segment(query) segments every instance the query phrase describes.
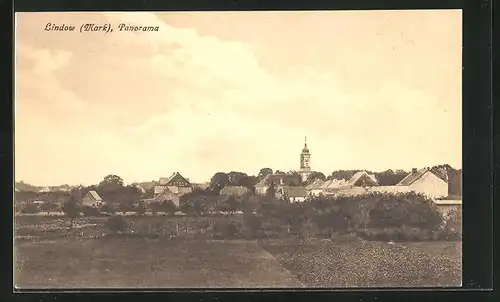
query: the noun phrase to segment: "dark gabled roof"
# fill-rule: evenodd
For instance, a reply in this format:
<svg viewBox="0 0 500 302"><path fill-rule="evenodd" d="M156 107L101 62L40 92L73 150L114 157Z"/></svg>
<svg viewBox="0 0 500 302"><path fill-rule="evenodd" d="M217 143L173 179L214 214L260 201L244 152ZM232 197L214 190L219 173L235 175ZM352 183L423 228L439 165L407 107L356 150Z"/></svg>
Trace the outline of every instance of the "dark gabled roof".
<svg viewBox="0 0 500 302"><path fill-rule="evenodd" d="M159 179L159 184L162 185L168 185L174 178L179 177L181 178L189 184L190 184L189 180L184 177L178 172L174 172L170 177L166 178L163 177Z"/></svg>
<svg viewBox="0 0 500 302"><path fill-rule="evenodd" d="M396 185L399 186L408 186L415 182L416 180L420 179L423 175L427 173L427 172L432 173L435 175L431 170L427 168L423 168L423 169L418 170L415 172L411 172L403 179Z"/></svg>
<svg viewBox="0 0 500 302"><path fill-rule="evenodd" d="M286 187L282 187L283 191L284 194L288 197L308 197L309 195L305 187L300 187L288 186L284 186Z"/></svg>

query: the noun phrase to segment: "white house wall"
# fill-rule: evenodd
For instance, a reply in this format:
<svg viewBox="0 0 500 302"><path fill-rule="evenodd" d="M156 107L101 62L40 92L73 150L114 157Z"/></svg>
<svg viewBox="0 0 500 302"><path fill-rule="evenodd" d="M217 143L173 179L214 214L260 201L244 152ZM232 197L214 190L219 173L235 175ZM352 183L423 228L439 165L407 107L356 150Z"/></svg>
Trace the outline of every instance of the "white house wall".
<svg viewBox="0 0 500 302"><path fill-rule="evenodd" d="M411 188L415 191L426 195L432 198L446 197L448 194L448 183L444 181L434 174L429 172L427 172L409 186Z"/></svg>

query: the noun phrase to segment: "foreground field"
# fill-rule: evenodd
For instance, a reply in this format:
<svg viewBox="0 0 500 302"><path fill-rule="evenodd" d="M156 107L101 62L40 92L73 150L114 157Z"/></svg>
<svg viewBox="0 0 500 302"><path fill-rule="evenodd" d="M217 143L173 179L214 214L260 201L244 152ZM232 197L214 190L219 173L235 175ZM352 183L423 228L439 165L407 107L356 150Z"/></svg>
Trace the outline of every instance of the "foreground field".
<svg viewBox="0 0 500 302"><path fill-rule="evenodd" d="M428 242L416 244L390 244L358 241L342 242L319 240L300 242L267 241L263 242L237 240L231 241L195 240L182 241L161 239L121 238L108 238L104 239L88 240L16 241L16 267L15 280L19 288L75 288L79 287L98 288L139 287L145 288L224 287L268 288L273 287L376 287L445 286L459 286L461 278L461 243Z"/></svg>
<svg viewBox="0 0 500 302"><path fill-rule="evenodd" d="M27 241L16 243L16 267L15 280L18 288L107 288L130 287L136 288L229 287L301 287L302 285L269 254L254 241L235 241L231 242L215 241L179 241L152 239L133 239L115 238L111 239L87 240Z"/></svg>
<svg viewBox="0 0 500 302"><path fill-rule="evenodd" d="M226 217L126 217L131 237L122 237L110 234L105 225L107 217L90 217L74 219L73 230L68 231L68 219L59 217L23 216L16 218L16 239L15 244L16 260L15 281L19 288L101 288L134 287L150 288L187 287L244 287L248 288L291 287L401 287L424 286L459 286L461 282L461 242L426 241L418 243L394 243L364 241L354 236L329 240L311 239L304 241L295 239L266 240L262 241L238 240L218 241L212 240L211 227L219 221L242 221L242 216Z"/></svg>
<svg viewBox="0 0 500 302"><path fill-rule="evenodd" d="M460 242L428 242L395 244L361 241L339 242L327 240L311 240L306 243L270 241L260 244L268 251L287 269L300 281L308 287L412 287L461 286L461 267L462 251Z"/></svg>

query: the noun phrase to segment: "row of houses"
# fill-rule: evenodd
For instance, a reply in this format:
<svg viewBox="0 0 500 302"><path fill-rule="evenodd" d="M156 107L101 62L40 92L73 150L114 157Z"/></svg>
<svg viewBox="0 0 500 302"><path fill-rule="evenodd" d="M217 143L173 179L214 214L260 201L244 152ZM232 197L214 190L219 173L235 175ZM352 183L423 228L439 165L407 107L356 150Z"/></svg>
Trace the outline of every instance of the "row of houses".
<svg viewBox="0 0 500 302"><path fill-rule="evenodd" d="M286 197L292 202L301 202L310 197L324 195L355 195L373 192L393 193L412 192L423 194L431 198L436 199L442 198L448 196L448 183L436 175L428 168L418 170L414 169L403 179L397 184L393 186L379 186L376 176L365 171L356 172L349 180L340 180L336 179L328 180L317 180L307 186L300 186L300 178L293 175L278 174L268 175L255 186L255 192L258 196L267 194L270 188L274 188L277 197Z"/></svg>
<svg viewBox="0 0 500 302"><path fill-rule="evenodd" d="M407 176L394 186L379 186L376 176L365 171L356 172L349 180L317 180L306 186L302 186L302 180L300 175L286 174L274 174L268 175L255 185L255 195L267 195L270 189L274 190L274 195L279 198L285 198L292 202L302 202L311 197L325 195L353 195L364 194L372 192L393 193L413 192L420 193L437 200L447 196L448 192L448 183L436 175L428 168L418 170L414 168ZM178 206L181 195L191 193L197 187L204 189L206 185L193 184L178 172L174 172L170 177L160 178L157 184L153 189L153 197L140 200L146 203L161 202L171 200ZM225 186L219 194L241 196L254 193L249 189L242 186ZM93 206L103 205L103 200L96 191L89 191L82 199L82 205Z"/></svg>

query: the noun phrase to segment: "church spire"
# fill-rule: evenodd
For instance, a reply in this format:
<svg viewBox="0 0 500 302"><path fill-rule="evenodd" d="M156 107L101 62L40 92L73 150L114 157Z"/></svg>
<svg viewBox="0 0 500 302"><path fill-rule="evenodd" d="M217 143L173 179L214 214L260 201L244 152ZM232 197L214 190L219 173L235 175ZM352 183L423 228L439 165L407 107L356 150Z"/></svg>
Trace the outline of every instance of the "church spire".
<svg viewBox="0 0 500 302"><path fill-rule="evenodd" d="M305 145L304 145L307 149L307 136L305 136Z"/></svg>

